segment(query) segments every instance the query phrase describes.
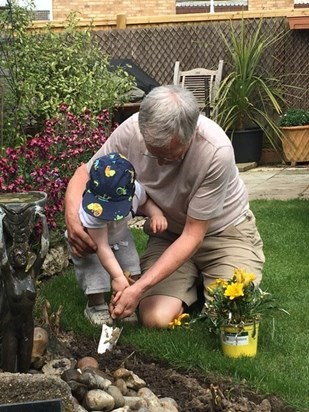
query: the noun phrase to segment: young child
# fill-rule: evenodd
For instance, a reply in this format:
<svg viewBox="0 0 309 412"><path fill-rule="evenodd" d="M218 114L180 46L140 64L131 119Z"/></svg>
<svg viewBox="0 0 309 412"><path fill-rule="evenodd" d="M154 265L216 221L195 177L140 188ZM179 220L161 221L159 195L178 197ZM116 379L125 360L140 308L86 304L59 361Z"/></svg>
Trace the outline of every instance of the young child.
<svg viewBox="0 0 309 412"><path fill-rule="evenodd" d="M129 286L129 281L123 272L129 272L133 278L141 273L138 254L127 223L137 210L149 217L151 230L155 233L167 230L167 222L161 210L146 194L144 189L135 179L135 171L133 166L125 157L118 153L111 153L95 160L90 170L90 178L86 186L79 212L81 222L97 246L97 255L105 271L110 275L112 289L115 294ZM87 316L88 304L84 314L91 320L91 316Z"/></svg>

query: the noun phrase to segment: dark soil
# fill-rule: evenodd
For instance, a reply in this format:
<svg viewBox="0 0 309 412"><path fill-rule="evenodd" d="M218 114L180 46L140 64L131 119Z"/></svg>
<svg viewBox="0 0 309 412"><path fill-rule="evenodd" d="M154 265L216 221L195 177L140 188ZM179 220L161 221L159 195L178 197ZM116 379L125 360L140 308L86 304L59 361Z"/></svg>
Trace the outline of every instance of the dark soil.
<svg viewBox="0 0 309 412"><path fill-rule="evenodd" d="M187 371L175 369L164 362L141 353L130 346L119 343L111 350L102 355L97 355L97 348L98 342L92 339L80 336L74 336L69 345L71 354L77 360L85 356L91 356L97 359L101 370L111 373L120 367L124 367L132 371L145 381L148 387L159 397L170 397L176 400L179 412L271 412L297 412L292 408L287 406L275 396L271 395L261 396L250 390L244 385L235 385L229 380L221 378L203 375L198 371L191 370Z"/></svg>

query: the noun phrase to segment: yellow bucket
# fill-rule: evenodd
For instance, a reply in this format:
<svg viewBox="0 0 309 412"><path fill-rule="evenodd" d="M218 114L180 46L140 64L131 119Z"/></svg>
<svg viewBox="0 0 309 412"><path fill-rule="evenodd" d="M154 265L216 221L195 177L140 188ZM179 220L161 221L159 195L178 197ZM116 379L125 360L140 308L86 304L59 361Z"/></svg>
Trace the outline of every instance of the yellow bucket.
<svg viewBox="0 0 309 412"><path fill-rule="evenodd" d="M249 357L253 357L256 355L258 338L259 324L258 322L242 326L227 326L221 327L221 332L220 337L222 350L224 355L228 357L235 358L243 356Z"/></svg>

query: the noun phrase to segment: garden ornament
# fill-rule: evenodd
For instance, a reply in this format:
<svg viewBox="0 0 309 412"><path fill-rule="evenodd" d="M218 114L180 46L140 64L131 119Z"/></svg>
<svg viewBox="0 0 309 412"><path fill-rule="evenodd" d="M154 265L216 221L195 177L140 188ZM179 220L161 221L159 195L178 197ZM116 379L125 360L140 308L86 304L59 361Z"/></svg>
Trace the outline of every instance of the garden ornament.
<svg viewBox="0 0 309 412"><path fill-rule="evenodd" d="M5 371L27 373L30 366L34 332L33 309L36 297L35 281L43 263L49 247L47 221L42 206L46 201L46 194L42 192L17 193L0 195L0 336L1 350L0 367ZM37 224L41 224L41 233L36 236L35 231Z"/></svg>

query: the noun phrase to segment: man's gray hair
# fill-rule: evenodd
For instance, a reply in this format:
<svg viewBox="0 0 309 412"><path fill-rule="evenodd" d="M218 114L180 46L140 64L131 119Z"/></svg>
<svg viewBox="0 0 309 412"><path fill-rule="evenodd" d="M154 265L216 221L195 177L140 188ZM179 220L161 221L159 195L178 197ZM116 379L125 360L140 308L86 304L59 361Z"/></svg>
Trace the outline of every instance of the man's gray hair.
<svg viewBox="0 0 309 412"><path fill-rule="evenodd" d="M184 145L188 143L194 134L199 114L198 106L194 95L187 89L171 85L155 87L143 100L140 107L139 116L139 127L146 143L151 146L156 147L163 147L168 146L170 142L173 138L177 138Z"/></svg>

